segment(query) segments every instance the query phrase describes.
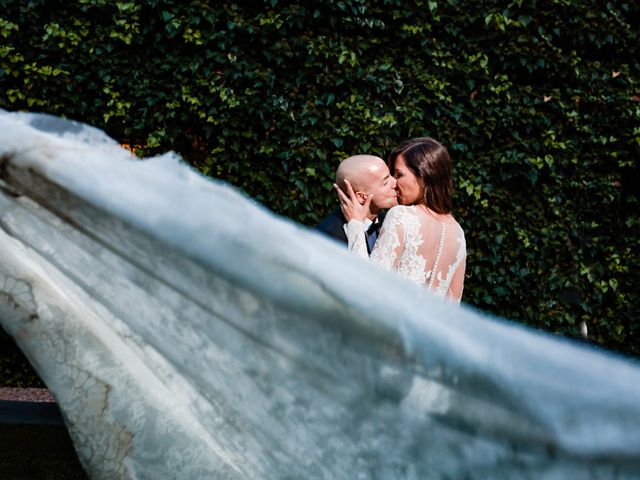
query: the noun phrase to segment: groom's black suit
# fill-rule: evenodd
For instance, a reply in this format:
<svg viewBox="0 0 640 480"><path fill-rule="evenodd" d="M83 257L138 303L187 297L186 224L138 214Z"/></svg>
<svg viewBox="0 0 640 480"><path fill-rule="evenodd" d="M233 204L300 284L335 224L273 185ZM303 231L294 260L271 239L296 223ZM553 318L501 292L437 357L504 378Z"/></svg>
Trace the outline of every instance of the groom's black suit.
<svg viewBox="0 0 640 480"><path fill-rule="evenodd" d="M315 228L330 237L335 239L340 242L347 244L348 242L344 227L346 220L342 213L340 206L327 215ZM370 245L374 244L381 224L384 218L384 212L381 212L378 216L377 221L373 223L367 231L367 248L370 254Z"/></svg>

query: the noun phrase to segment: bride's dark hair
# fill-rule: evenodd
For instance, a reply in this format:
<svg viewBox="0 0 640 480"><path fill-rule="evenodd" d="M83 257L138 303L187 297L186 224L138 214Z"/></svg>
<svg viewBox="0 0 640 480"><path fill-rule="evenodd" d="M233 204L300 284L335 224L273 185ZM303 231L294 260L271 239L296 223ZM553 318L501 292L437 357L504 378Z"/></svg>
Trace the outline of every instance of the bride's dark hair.
<svg viewBox="0 0 640 480"><path fill-rule="evenodd" d="M405 141L392 151L388 158L389 169L393 175L397 156L402 155L405 162L415 175L423 179L425 187L424 198L427 207L438 214L447 214L451 212L452 208L453 183L452 176L452 161L447 149L435 139L428 137L423 137Z"/></svg>

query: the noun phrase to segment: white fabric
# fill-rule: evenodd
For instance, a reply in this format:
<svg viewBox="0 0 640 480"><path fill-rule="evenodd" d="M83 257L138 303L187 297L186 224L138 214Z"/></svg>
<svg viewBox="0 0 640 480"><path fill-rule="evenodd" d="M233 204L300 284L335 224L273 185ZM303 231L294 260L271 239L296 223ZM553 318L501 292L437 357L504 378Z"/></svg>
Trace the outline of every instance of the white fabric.
<svg viewBox="0 0 640 480"><path fill-rule="evenodd" d="M596 479L637 480L640 469L640 367L629 359L443 302L390 273L362 262L326 236L275 216L227 186L201 176L171 155L139 161L127 152L84 141L91 135L80 125L44 116L0 112L0 325L15 339L59 404L80 460L90 479L310 479L353 480L482 479L521 480ZM443 246L439 264L444 265L448 250ZM453 230L445 221L447 238Z"/></svg>
<svg viewBox="0 0 640 480"><path fill-rule="evenodd" d="M363 230L363 232L366 232L373 222L369 219L368 218L361 222L361 223ZM344 231L346 236L348 236L348 227L346 222L343 226Z"/></svg>
<svg viewBox="0 0 640 480"><path fill-rule="evenodd" d="M451 298L459 302L461 297L466 255L466 244L463 230L455 219L450 215L436 215L417 206L396 206L389 210L381 228L380 234L371 255L371 260L387 270L395 269L403 276L416 284L425 286L439 296ZM350 250L364 258L368 257L365 237L362 233L362 222L352 219L348 224L347 235Z"/></svg>

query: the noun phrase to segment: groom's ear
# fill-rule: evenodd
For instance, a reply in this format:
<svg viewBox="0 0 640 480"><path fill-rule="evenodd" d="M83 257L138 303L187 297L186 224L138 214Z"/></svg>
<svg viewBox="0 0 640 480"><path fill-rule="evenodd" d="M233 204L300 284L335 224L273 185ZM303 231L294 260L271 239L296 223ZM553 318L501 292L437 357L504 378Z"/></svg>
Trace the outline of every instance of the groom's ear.
<svg viewBox="0 0 640 480"><path fill-rule="evenodd" d="M365 193L361 191L360 191L355 192L355 193L359 203L362 205L365 203L367 197Z"/></svg>

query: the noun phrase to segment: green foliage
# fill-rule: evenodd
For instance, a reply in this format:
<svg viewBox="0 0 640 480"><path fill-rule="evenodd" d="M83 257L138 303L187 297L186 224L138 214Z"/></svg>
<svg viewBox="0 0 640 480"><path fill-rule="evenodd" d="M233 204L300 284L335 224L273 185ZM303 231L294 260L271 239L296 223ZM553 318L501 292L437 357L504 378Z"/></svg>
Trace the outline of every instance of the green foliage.
<svg viewBox="0 0 640 480"><path fill-rule="evenodd" d="M553 1L447 1L351 0L295 3L276 0L236 2L118 1L80 0L72 3L6 0L0 16L0 108L40 110L94 124L125 143L146 145L146 154L175 149L206 174L227 180L277 212L312 226L336 203L330 186L337 163L348 154L367 151L384 157L400 140L430 134L448 145L454 159L457 191L455 214L466 231L469 254L464 300L481 308L550 331L573 336L584 319L598 344L634 355L640 354L638 310L640 226L638 196L640 141L640 13L637 2Z"/></svg>

